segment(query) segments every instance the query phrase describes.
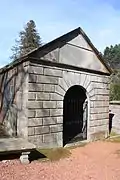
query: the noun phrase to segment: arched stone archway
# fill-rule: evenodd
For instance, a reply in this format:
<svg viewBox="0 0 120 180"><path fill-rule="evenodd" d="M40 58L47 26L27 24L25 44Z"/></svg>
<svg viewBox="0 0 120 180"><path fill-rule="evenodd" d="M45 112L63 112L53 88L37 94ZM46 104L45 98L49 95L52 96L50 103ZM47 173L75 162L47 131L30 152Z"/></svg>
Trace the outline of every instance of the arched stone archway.
<svg viewBox="0 0 120 180"><path fill-rule="evenodd" d="M64 145L70 142L74 142L87 139L87 120L88 108L87 104L88 104L86 92L85 88L79 85L75 85L71 87L67 90L67 91L64 97L63 108L63 145Z"/></svg>

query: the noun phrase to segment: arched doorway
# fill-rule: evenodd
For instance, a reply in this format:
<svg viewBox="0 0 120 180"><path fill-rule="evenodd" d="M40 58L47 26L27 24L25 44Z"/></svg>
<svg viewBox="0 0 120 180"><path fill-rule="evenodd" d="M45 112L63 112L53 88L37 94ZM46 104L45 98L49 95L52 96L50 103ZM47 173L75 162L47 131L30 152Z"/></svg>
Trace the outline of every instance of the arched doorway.
<svg viewBox="0 0 120 180"><path fill-rule="evenodd" d="M88 108L88 104L87 100L86 91L82 86L76 85L71 87L70 87L66 93L64 98L63 111L63 145L68 144L66 143L74 142L87 139L87 124Z"/></svg>

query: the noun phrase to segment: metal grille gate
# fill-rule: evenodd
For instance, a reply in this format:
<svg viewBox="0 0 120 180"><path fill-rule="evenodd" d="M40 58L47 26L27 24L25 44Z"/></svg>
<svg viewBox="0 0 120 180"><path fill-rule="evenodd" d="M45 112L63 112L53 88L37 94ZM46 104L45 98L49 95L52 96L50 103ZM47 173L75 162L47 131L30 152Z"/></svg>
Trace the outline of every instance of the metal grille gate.
<svg viewBox="0 0 120 180"><path fill-rule="evenodd" d="M80 92L74 91L74 93L67 94L67 95L64 99L64 108L63 115L64 113L63 132L63 140L64 145L68 143L69 142L73 142L83 140L83 137L86 138L87 130L87 128L85 128L87 124L87 114L86 116L87 109L87 105L88 104L84 105L84 110L83 108L83 104L86 98L86 95L84 91L81 94L81 90ZM83 120L84 117L84 122Z"/></svg>

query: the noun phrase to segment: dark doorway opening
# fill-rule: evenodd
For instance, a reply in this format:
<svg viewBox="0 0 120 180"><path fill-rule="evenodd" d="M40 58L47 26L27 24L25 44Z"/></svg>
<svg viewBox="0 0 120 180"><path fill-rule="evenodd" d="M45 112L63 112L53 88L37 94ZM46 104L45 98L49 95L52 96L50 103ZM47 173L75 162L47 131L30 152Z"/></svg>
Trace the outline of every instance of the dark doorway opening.
<svg viewBox="0 0 120 180"><path fill-rule="evenodd" d="M88 106L86 94L86 90L82 87L78 85L75 85L68 89L68 90L65 95L64 99L63 108L63 145L65 145L68 143L76 142L79 141L87 139L87 122Z"/></svg>

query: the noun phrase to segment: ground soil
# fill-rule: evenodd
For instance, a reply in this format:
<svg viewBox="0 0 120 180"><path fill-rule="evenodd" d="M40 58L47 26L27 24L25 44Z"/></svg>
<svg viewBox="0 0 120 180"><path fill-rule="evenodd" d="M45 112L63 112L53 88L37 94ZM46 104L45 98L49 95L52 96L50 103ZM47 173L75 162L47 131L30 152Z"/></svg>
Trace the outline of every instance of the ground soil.
<svg viewBox="0 0 120 180"><path fill-rule="evenodd" d="M68 158L62 159L58 161L52 162L48 161L44 162L36 161L31 162L29 165L24 165L20 164L19 160L15 160L4 162L0 161L0 180L120 180L120 143L102 142L93 142L95 143L90 143L87 145L83 147L79 147L74 149L71 149L71 156Z"/></svg>

